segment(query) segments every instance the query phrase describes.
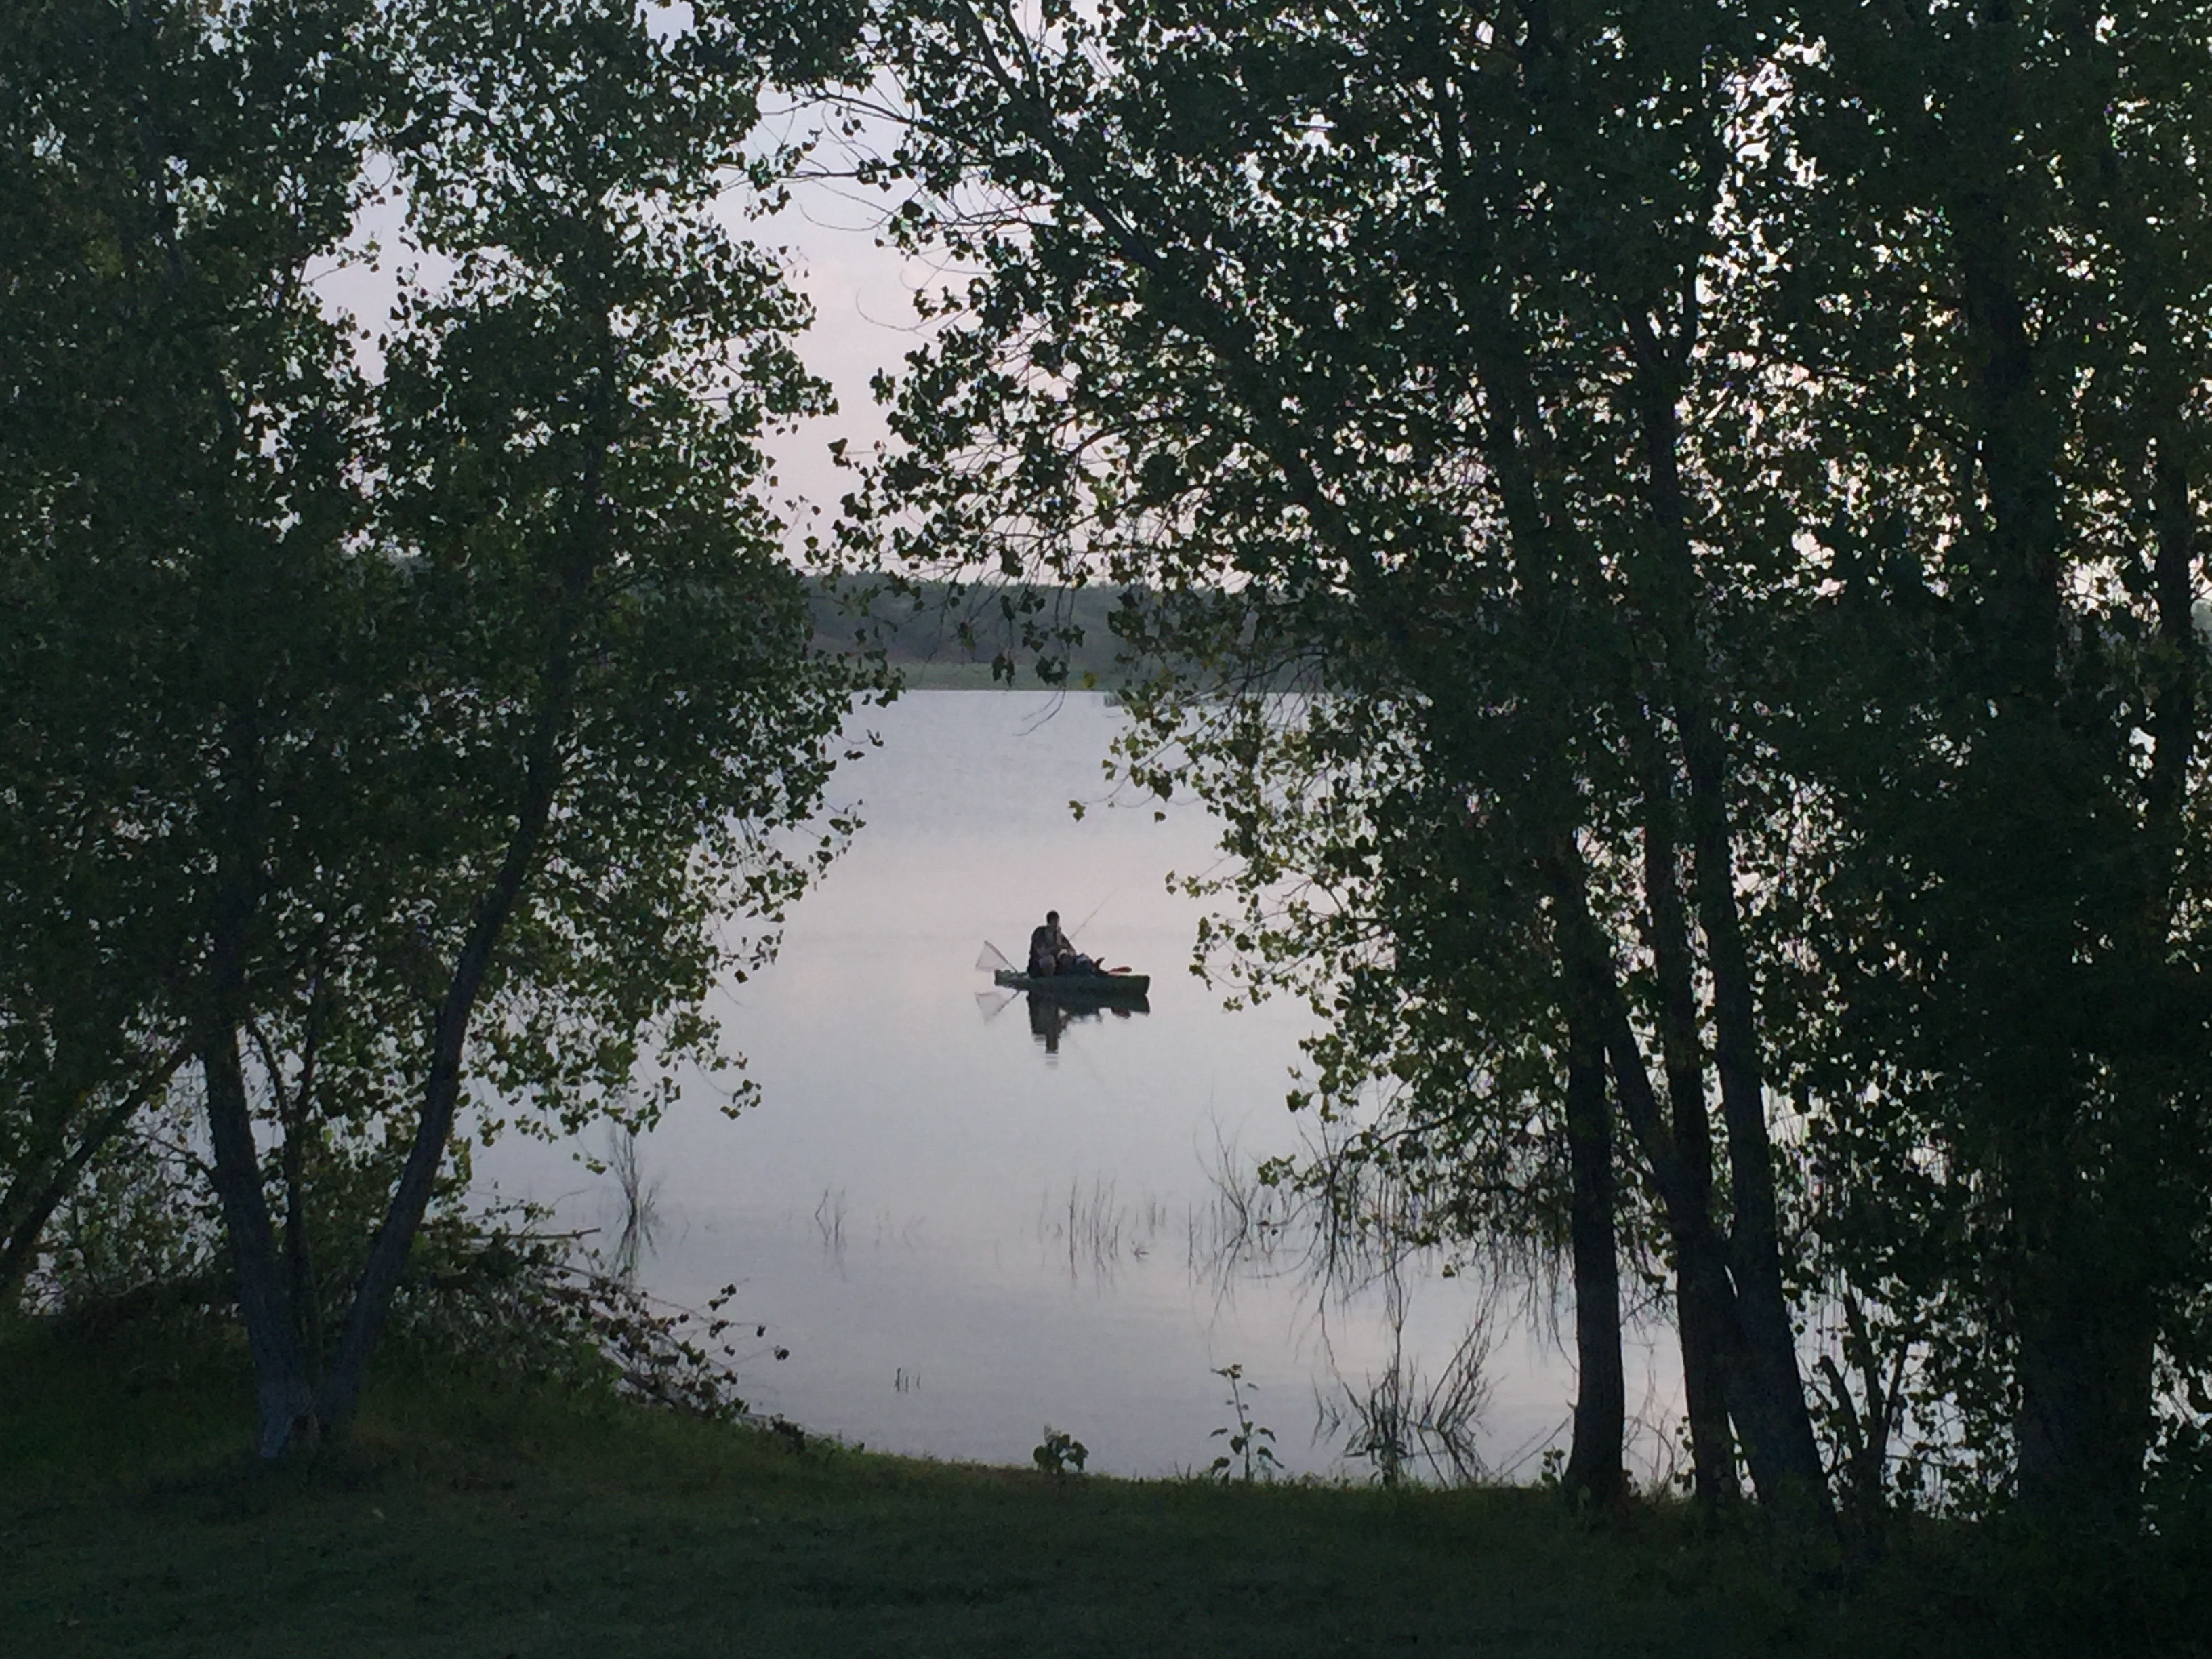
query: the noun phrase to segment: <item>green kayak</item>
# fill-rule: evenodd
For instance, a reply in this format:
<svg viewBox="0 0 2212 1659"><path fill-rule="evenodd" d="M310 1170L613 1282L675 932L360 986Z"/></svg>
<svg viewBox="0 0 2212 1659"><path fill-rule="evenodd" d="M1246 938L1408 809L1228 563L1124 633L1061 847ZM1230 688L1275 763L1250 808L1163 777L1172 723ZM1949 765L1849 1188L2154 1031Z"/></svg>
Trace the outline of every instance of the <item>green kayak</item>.
<svg viewBox="0 0 2212 1659"><path fill-rule="evenodd" d="M1147 995L1150 981L1147 975L1125 973L1116 974L1031 975L1010 968L996 970L994 982L1001 987L1060 997L1104 1000L1141 999Z"/></svg>

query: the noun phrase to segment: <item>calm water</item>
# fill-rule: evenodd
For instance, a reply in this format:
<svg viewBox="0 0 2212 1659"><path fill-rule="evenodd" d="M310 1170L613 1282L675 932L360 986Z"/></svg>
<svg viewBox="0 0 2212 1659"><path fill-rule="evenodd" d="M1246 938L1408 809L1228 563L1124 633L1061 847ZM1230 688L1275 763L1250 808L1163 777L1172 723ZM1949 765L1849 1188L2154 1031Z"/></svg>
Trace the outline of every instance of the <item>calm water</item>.
<svg viewBox="0 0 2212 1659"><path fill-rule="evenodd" d="M1228 1414L1214 1368L1239 1363L1290 1469L1341 1472L1344 1430L1316 1436L1316 1401L1379 1379L1392 1359L1432 1376L1486 1309L1480 1286L1415 1263L1394 1298L1384 1285L1324 1296L1290 1248L1223 1261L1234 1217L1221 1178L1298 1145L1298 1124L1282 1104L1308 1016L1281 1004L1231 1012L1187 970L1199 906L1165 890L1165 877L1212 864L1214 823L1194 805L1107 803L1100 766L1121 717L1097 696L922 691L866 719L884 745L841 774L832 795L860 804L868 828L793 915L776 966L728 996L726 1033L763 1089L761 1104L732 1122L703 1083L638 1150L659 1224L641 1276L655 1293L693 1306L732 1279L742 1287L732 1310L769 1328L744 1379L754 1407L875 1448L958 1459L1024 1463L1048 1422L1087 1443L1093 1469L1149 1476L1209 1462ZM1490 1396L1477 1435L1486 1466L1527 1477L1545 1445L1564 1440L1573 1375L1548 1322L1508 1306L1491 1310ZM1154 975L1149 1012L1041 1021L972 966L986 939L1013 956L1052 907L1090 952ZM612 1184L577 1164L575 1150L506 1141L478 1164L503 1193L550 1200L580 1225L615 1219ZM1672 1415L1664 1346L1631 1352L1631 1398L1655 1424Z"/></svg>

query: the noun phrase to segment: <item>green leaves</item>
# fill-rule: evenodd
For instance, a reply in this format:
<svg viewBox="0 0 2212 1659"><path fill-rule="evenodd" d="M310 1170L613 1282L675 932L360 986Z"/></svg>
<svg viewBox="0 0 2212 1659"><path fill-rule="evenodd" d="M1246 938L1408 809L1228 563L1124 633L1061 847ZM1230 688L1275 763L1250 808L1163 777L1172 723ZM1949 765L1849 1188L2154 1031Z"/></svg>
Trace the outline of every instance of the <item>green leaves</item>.
<svg viewBox="0 0 2212 1659"><path fill-rule="evenodd" d="M500 1118L571 1130L602 1111L646 1122L673 1097L677 1061L724 1062L706 1000L719 975L764 961L784 908L835 851L839 833L797 847L774 836L815 810L851 689L843 670L809 656L805 596L760 491L768 432L827 403L793 348L806 308L720 216L733 186L762 187L750 146L760 54L714 7L678 27L600 0L540 0L493 14L411 3L337 12L272 1L206 9L44 8L0 27L11 83L5 222L33 279L0 296L0 336L69 338L70 351L14 356L0 416L0 553L13 723L0 789L8 916L6 1054L27 1093L89 1116L167 1033L240 1063L250 1108L270 1115L286 1155L225 1188L234 1245L273 1264L264 1188L354 1178L377 1194L338 1248L380 1234L356 1302L340 1357L354 1389L467 1091L502 1096ZM359 205L388 192L411 254L373 374L355 362L353 320L325 313L311 279L343 259ZM53 1051L63 1022L105 1036L64 1068ZM312 1334L313 1283L297 1271L289 1319ZM287 1295L276 1282L247 1295L249 1322ZM264 1371L284 1344L256 1329Z"/></svg>
<svg viewBox="0 0 2212 1659"><path fill-rule="evenodd" d="M852 532L921 571L1126 587L1115 626L1133 665L1131 780L1192 784L1227 823L1212 963L1238 988L1293 988L1326 1012L1315 1090L1373 1167L1417 1185L1472 1235L1555 1237L1563 1049L1577 981L1618 994L1621 1024L1604 1042L1618 1098L1649 1090L1638 1148L1674 1236L1726 1239L1783 1396L1797 1364L1783 1297L1841 1281L1872 1310L1847 1367L1934 1413L1899 1433L1974 1446L1973 1480L2044 1429L1997 1402L2081 1381L2123 1351L2139 1428L2154 1351L2203 1352L2202 1187L2212 1164L2202 1029L2204 395L2212 374L2203 220L2208 16L2193 0L2106 17L2062 8L1306 6L1136 5L1030 16L924 0L885 9L882 42L915 117L884 176L914 183L897 234L940 246L975 272L895 392L902 455L879 470ZM2118 1408L2067 1443L2105 1446L2106 1495L2131 1483ZM1055 656L1049 629L1007 628L1006 663ZM1713 1095L1726 1102L1728 1172L1706 1175Z"/></svg>

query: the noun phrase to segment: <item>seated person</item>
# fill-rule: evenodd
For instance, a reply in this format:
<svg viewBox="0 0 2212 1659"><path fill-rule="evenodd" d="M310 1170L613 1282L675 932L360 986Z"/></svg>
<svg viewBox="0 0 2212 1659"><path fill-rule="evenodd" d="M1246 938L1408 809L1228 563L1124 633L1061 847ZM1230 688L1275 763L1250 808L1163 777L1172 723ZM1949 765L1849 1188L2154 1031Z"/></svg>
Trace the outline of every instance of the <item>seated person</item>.
<svg viewBox="0 0 2212 1659"><path fill-rule="evenodd" d="M1060 971L1059 962L1063 953L1073 955L1072 949L1060 931L1059 912L1048 911L1044 924L1033 930L1030 943L1027 972L1033 976L1049 976Z"/></svg>
<svg viewBox="0 0 2212 1659"><path fill-rule="evenodd" d="M1033 931L1030 943L1028 972L1031 976L1042 977L1058 975L1097 975L1100 970L1094 959L1077 952L1060 928L1059 912L1048 910L1045 923Z"/></svg>

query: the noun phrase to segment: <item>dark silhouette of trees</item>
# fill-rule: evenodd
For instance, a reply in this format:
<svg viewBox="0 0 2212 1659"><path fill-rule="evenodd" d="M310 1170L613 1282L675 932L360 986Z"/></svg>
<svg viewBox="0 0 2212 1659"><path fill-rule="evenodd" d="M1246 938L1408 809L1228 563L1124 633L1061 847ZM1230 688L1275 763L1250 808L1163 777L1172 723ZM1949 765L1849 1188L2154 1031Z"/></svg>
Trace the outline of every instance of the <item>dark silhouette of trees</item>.
<svg viewBox="0 0 2212 1659"><path fill-rule="evenodd" d="M1139 781L1196 789L1227 818L1237 898L1213 943L1260 981L1303 988L1335 1023L1317 1048L1327 1109L1365 1116L1357 1146L1455 1196L1467 1236L1559 1228L1575 1266L1584 1389L1570 1474L1593 1499L1619 1490L1615 1238L1651 1220L1672 1267L1699 1490L1723 1500L1740 1443L1762 1504L1820 1528L1834 1475L1863 1520L1932 1458L2063 1512L2130 1513L2159 1400L2197 1364L2205 1149L2196 910L2198 438L2207 377L2199 255L2204 17L2185 4L2102 21L2063 7L1123 6L1015 13L958 0L886 8L874 105L906 134L872 176L904 196L891 226L962 269L898 392L897 434L854 527L915 567L1124 587L1123 638L1158 672L1138 693ZM1811 1310L1839 1310L1845 1333L1808 1374L1798 1328Z"/></svg>

